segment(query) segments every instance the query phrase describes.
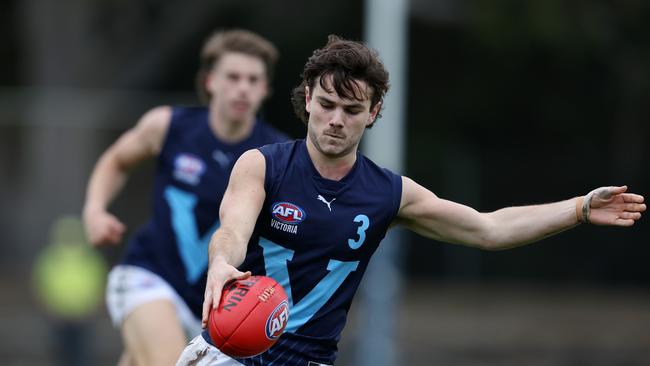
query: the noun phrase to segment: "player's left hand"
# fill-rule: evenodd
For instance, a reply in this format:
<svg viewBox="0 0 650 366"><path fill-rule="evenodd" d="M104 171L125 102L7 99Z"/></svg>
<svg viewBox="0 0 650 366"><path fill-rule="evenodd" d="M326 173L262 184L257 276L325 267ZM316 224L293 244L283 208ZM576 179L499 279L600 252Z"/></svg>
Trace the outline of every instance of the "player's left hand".
<svg viewBox="0 0 650 366"><path fill-rule="evenodd" d="M613 186L611 187L601 187L591 192L590 213L588 219L589 223L598 225L631 226L642 217L641 213L647 209L644 203L644 197L640 195L631 193L626 193L628 186Z"/></svg>

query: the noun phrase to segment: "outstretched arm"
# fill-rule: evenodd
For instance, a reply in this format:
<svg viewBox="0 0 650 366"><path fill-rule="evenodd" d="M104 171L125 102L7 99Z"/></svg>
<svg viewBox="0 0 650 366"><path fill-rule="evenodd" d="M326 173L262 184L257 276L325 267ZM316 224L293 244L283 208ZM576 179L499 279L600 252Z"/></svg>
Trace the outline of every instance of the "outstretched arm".
<svg viewBox="0 0 650 366"><path fill-rule="evenodd" d="M158 154L171 119L171 107L157 107L146 113L133 128L127 131L103 153L94 168L88 183L83 213L84 224L89 242L94 245L111 244L118 244L121 240L125 227L116 217L107 211L107 207L124 186L130 170L139 163Z"/></svg>
<svg viewBox="0 0 650 366"><path fill-rule="evenodd" d="M641 217L641 212L645 211L646 207L642 196L626 192L627 187L605 187L592 191L589 195L548 204L504 208L490 213L481 213L467 206L439 198L431 192L408 178L403 177L403 195L397 222L426 237L442 241L478 247L489 250L505 249L524 245L561 232L577 225L588 218L590 223L601 225L630 226ZM583 203L588 205L583 211Z"/></svg>
<svg viewBox="0 0 650 366"><path fill-rule="evenodd" d="M218 307L222 290L226 282L232 279L242 279L250 276L250 272L243 273L235 268L244 262L248 243L253 231L265 198L264 184L266 163L262 154L257 150L249 150L240 157L236 163L231 174L228 186L223 198L220 209L220 228L213 234L209 247L209 264L202 316L202 323L205 328L210 309Z"/></svg>

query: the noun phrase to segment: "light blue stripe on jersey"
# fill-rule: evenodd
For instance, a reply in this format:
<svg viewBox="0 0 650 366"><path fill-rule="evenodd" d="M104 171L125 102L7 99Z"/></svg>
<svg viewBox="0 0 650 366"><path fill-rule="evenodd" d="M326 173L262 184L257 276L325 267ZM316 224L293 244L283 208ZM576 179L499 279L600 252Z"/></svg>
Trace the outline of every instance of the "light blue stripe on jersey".
<svg viewBox="0 0 650 366"><path fill-rule="evenodd" d="M179 253L185 266L187 282L195 283L204 273L208 265L208 247L212 233L218 229L220 225L218 219L209 231L201 238L199 239L198 226L193 212L198 200L196 195L179 189L173 186L168 186L165 190L165 197L171 209L171 221L176 237Z"/></svg>
<svg viewBox="0 0 650 366"><path fill-rule="evenodd" d="M263 248L263 252L265 263L266 274L274 279L283 286L288 297L290 306L289 320L285 329L286 332L294 332L308 321L319 311L338 289L348 276L349 274L357 269L359 261L346 262L330 259L327 268L329 272L325 277L321 279L315 287L297 303L293 302L290 280L287 263L293 258L294 251L285 248L267 239L260 237L259 245Z"/></svg>
<svg viewBox="0 0 650 366"><path fill-rule="evenodd" d="M264 260L265 262L266 275L276 280L284 289L287 295L290 306L293 306L293 302L291 288L288 271L287 262L293 258L294 251L285 248L267 239L260 237L259 244L263 249Z"/></svg>

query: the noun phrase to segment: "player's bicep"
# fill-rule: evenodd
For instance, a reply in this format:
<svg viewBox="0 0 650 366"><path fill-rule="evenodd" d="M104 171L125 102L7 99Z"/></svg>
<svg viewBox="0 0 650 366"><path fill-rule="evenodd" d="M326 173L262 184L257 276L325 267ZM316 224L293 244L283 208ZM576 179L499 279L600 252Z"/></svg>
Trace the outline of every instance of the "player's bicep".
<svg viewBox="0 0 650 366"><path fill-rule="evenodd" d="M257 150L249 150L242 155L237 161L232 171L227 189L223 197L220 209L220 217L221 227L226 228L237 236L238 241L246 242L251 235L260 212L265 198L264 184L266 163L263 155Z"/></svg>
<svg viewBox="0 0 650 366"><path fill-rule="evenodd" d="M402 225L419 234L429 238L447 242L476 246L481 246L487 239L490 223L486 216L467 206L437 197L435 194L408 178L403 177L403 193L397 223Z"/></svg>

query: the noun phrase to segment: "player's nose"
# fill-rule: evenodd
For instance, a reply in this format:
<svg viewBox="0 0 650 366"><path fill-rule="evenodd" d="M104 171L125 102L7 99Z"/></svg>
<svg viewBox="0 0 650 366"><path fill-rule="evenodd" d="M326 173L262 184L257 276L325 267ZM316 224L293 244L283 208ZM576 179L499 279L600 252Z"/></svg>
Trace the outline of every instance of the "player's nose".
<svg viewBox="0 0 650 366"><path fill-rule="evenodd" d="M238 89L240 92L245 94L249 92L251 88L250 83L246 82L247 81L243 81L239 83L238 88Z"/></svg>
<svg viewBox="0 0 650 366"><path fill-rule="evenodd" d="M343 126L343 111L337 108L333 112L330 116L329 125L331 126L335 126L339 127Z"/></svg>
<svg viewBox="0 0 650 366"><path fill-rule="evenodd" d="M241 92L247 92L251 90L253 86L251 81L244 77L241 77L237 79L236 88Z"/></svg>

